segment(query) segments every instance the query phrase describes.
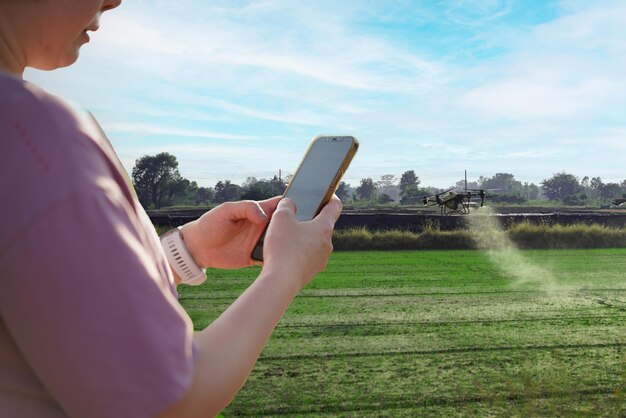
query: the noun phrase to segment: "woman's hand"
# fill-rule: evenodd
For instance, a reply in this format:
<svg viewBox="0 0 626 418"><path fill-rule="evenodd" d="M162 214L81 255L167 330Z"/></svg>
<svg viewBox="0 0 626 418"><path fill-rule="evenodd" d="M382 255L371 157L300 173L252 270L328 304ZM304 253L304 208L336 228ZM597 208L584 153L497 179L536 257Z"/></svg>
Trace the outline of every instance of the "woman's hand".
<svg viewBox="0 0 626 418"><path fill-rule="evenodd" d="M282 199L273 215L264 240L264 271L268 277L279 277L291 281L285 285L298 285L298 290L311 281L315 275L326 268L328 259L333 249L332 242L332 235L335 223L341 214L342 204L339 198L333 196L331 200L313 220L306 222L297 221L295 216L297 209L291 199Z"/></svg>
<svg viewBox="0 0 626 418"><path fill-rule="evenodd" d="M234 269L250 266L257 263L251 258L252 251L282 197L278 196L267 200L258 202L252 201L230 202L224 203L209 211L196 220L185 225L181 229L185 242L194 260L202 267L209 267L227 269Z"/></svg>

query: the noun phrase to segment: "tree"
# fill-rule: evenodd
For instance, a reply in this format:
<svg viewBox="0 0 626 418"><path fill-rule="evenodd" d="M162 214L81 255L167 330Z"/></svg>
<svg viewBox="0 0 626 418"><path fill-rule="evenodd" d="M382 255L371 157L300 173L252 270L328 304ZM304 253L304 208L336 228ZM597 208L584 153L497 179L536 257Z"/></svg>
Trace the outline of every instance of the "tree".
<svg viewBox="0 0 626 418"><path fill-rule="evenodd" d="M606 183L601 186L600 191L600 200L610 200L619 197L621 190L621 186L617 183Z"/></svg>
<svg viewBox="0 0 626 418"><path fill-rule="evenodd" d="M420 191L418 187L420 183L420 180L413 170L410 170L403 173L400 180L400 194L401 198L400 203L405 204L414 203L414 201L420 197Z"/></svg>
<svg viewBox="0 0 626 418"><path fill-rule="evenodd" d="M184 204L190 204L195 203L195 198L198 188L197 183L184 178L179 174L175 175L173 183L168 192L167 199L166 198L167 205Z"/></svg>
<svg viewBox="0 0 626 418"><path fill-rule="evenodd" d="M241 187L238 185L234 184L229 180L225 180L223 181L219 181L215 186L215 203L222 203L228 201L235 201L240 199Z"/></svg>
<svg viewBox="0 0 626 418"><path fill-rule="evenodd" d="M589 181L590 193L591 197L596 199L601 197L600 196L600 192L604 183L603 183L601 178L599 177L594 177Z"/></svg>
<svg viewBox="0 0 626 418"><path fill-rule="evenodd" d="M207 205L213 201L215 196L215 192L213 188L199 187L196 194L195 199L195 205Z"/></svg>
<svg viewBox="0 0 626 418"><path fill-rule="evenodd" d="M588 176L584 176L582 180L581 181L581 188L582 186L585 190L586 189L590 188L590 180Z"/></svg>
<svg viewBox="0 0 626 418"><path fill-rule="evenodd" d="M395 175L391 174L385 174L381 176L380 180L376 182L377 190L378 195L388 195L391 201L395 201L399 200L399 196L400 192L397 182L398 180Z"/></svg>
<svg viewBox="0 0 626 418"><path fill-rule="evenodd" d="M256 177L249 177L241 184L241 192L240 196L242 199L257 200L262 200L266 198L265 196L268 194L266 185L264 182L260 182Z"/></svg>
<svg viewBox="0 0 626 418"><path fill-rule="evenodd" d="M389 203L393 202L393 199L387 194L384 193L378 196L378 203L383 204Z"/></svg>
<svg viewBox="0 0 626 418"><path fill-rule="evenodd" d="M349 200L351 196L350 187L348 184L343 181L341 181L338 186L335 193L340 200L344 203L348 200Z"/></svg>
<svg viewBox="0 0 626 418"><path fill-rule="evenodd" d="M519 181L515 180L514 175L509 173L496 173L493 177L489 178L481 177L479 180L481 190L482 189L498 189L504 194L509 194L522 193L523 189L523 184Z"/></svg>
<svg viewBox="0 0 626 418"><path fill-rule="evenodd" d="M423 200L423 196L427 194L422 191L423 190L414 185L410 185L401 194L400 204L405 205L414 204Z"/></svg>
<svg viewBox="0 0 626 418"><path fill-rule="evenodd" d="M288 182L287 178L284 180L275 175L274 176L270 181L269 179L269 181L272 193L271 197L279 195L283 195L286 189Z"/></svg>
<svg viewBox="0 0 626 418"><path fill-rule="evenodd" d="M575 195L581 192L582 189L578 180L574 175L562 172L553 175L551 178L543 180L541 183L545 193L550 200L562 200L569 196Z"/></svg>
<svg viewBox="0 0 626 418"><path fill-rule="evenodd" d="M466 185L465 180L466 179L458 180L455 184L454 189L459 190L465 190ZM481 185L477 182L468 181L467 184L467 189L479 189Z"/></svg>
<svg viewBox="0 0 626 418"><path fill-rule="evenodd" d="M575 195L569 195L564 197L563 199L563 203L569 206L583 206L587 204L588 203L588 199L586 195L587 194L581 193L583 194Z"/></svg>
<svg viewBox="0 0 626 418"><path fill-rule="evenodd" d="M523 186L523 195L526 199L527 200L534 200L538 199L539 195L539 187L533 183L528 184L526 181Z"/></svg>
<svg viewBox="0 0 626 418"><path fill-rule="evenodd" d="M357 197L361 200L372 200L375 196L375 191L376 187L371 177L362 179L359 187L357 187L356 192Z"/></svg>
<svg viewBox="0 0 626 418"><path fill-rule="evenodd" d="M406 190L412 186L418 187L420 183L419 179L413 170L410 170L403 173L401 177L399 185L400 185L401 194L404 194Z"/></svg>
<svg viewBox="0 0 626 418"><path fill-rule="evenodd" d="M264 179L258 180L253 177L248 177L242 186L241 193L241 199L260 200L264 200L284 193L286 186L276 175L272 179L268 180Z"/></svg>
<svg viewBox="0 0 626 418"><path fill-rule="evenodd" d="M397 179L395 175L391 174L386 174L382 175L380 180L377 182L377 186L380 187L386 187L395 186L397 181Z"/></svg>
<svg viewBox="0 0 626 418"><path fill-rule="evenodd" d="M143 206L147 208L151 207L157 209L170 203L175 196L185 189L184 181L188 181L181 176L178 170L178 163L175 156L165 152L152 156L146 155L136 160L135 165L132 170L132 181L139 199Z"/></svg>

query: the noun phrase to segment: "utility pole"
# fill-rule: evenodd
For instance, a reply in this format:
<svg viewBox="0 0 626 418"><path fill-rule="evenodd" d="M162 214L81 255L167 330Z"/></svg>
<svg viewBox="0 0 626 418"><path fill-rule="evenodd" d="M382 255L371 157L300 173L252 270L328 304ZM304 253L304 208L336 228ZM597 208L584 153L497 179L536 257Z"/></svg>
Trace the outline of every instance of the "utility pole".
<svg viewBox="0 0 626 418"><path fill-rule="evenodd" d="M465 170L465 192L467 192L467 170Z"/></svg>

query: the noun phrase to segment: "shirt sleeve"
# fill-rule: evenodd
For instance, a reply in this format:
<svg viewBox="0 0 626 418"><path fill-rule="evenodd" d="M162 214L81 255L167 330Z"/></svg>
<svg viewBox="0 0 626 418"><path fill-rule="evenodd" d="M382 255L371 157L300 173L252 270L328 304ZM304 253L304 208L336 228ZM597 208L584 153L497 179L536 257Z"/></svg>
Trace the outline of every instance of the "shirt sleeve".
<svg viewBox="0 0 626 418"><path fill-rule="evenodd" d="M193 379L194 361L193 327L190 320L168 288L153 255L146 248L128 203L111 187L73 193L54 203L35 219L15 238L6 252L0 255L0 313L10 333L35 374L69 416L94 418L117 417L152 417L181 398Z"/></svg>

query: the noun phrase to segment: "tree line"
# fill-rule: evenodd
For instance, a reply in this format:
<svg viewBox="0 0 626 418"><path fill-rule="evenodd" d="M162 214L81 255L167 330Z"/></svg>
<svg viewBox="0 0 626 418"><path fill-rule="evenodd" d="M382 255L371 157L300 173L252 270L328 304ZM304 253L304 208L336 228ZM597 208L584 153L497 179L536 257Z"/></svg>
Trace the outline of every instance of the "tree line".
<svg viewBox="0 0 626 418"><path fill-rule="evenodd" d="M244 199L259 200L282 194L290 180L290 176L283 178L258 179L254 177L248 177L240 186L226 179L218 181L214 187L201 187L194 181L189 181L179 173L177 157L164 151L154 156L146 155L136 160L131 176L134 187L140 201L145 208L152 209L178 205L203 206ZM580 179L569 173L559 172L544 180L539 185L518 181L511 173L497 173L491 177L479 177L478 181L467 182L467 189L483 189L495 195L489 199L495 203L508 204L522 204L534 200L548 200L559 201L566 205L580 206L608 202L615 198L626 197L626 179L619 183L604 183L600 177L584 177ZM362 178L358 186L354 187L342 181L337 188L336 194L345 203L368 205L399 203L400 204L420 204L424 196L431 196L446 190L422 185L421 181L414 170L407 170L398 177L393 174L384 174L376 181L371 178ZM464 179L449 187L460 191L465 188Z"/></svg>

